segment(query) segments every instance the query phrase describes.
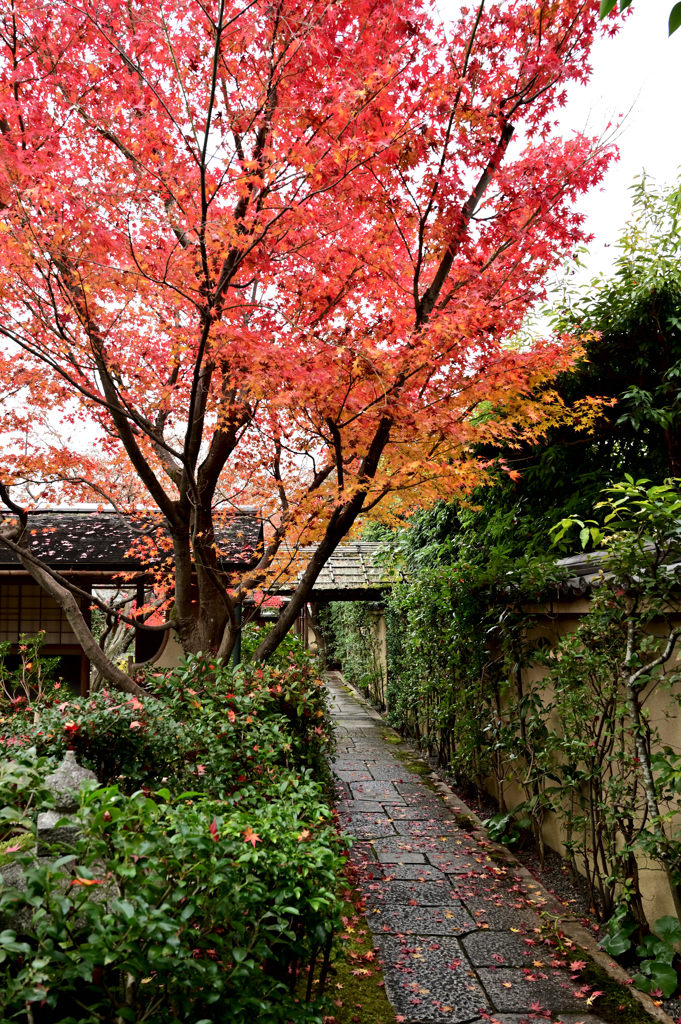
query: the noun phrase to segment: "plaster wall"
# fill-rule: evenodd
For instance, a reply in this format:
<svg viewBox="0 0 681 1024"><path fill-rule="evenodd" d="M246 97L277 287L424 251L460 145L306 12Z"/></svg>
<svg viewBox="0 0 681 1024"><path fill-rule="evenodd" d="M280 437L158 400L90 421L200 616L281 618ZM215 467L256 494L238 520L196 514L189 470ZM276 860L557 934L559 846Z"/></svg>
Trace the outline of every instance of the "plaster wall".
<svg viewBox="0 0 681 1024"><path fill-rule="evenodd" d="M177 667L184 656L184 651L181 645L174 629L170 629L167 641L158 660L154 661L154 666L161 669L172 669Z"/></svg>
<svg viewBox="0 0 681 1024"><path fill-rule="evenodd" d="M644 692L650 726L659 732L660 746L670 746L677 753L681 752L681 710L674 693L662 680ZM525 610L537 616L536 625L531 635L533 639L544 636L554 647L559 638L576 631L582 616L590 610L588 597L573 601L553 602L545 606L535 605L526 606ZM663 915L677 916L664 870L644 855L638 853L639 878L647 919L652 923ZM562 821L555 813L549 812L545 815L542 832L546 845L564 856L566 852L564 826ZM517 785L510 783L504 787L504 799L509 810L523 801L524 795ZM528 682L541 682L548 672L542 665L524 670L523 677ZM680 660L678 650L666 667L667 673L678 669ZM650 625L650 632L663 635L664 623ZM552 695L551 686L547 682L544 692L545 702L550 703ZM491 795L498 797L495 784L491 779L488 786ZM555 716L550 715L547 721L549 728L558 724ZM583 864L577 858L577 868L584 872ZM676 826L681 829L681 817Z"/></svg>

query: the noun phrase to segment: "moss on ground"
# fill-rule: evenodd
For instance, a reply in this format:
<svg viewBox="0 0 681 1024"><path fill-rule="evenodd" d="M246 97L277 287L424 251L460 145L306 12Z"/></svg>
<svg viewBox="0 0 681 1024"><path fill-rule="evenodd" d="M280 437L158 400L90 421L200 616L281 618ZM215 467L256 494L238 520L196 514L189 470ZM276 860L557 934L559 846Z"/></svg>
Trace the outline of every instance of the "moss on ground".
<svg viewBox="0 0 681 1024"><path fill-rule="evenodd" d="M343 948L334 955L325 993L333 1002L332 1008L333 1018L337 1024L395 1024L395 1013L385 993L383 972L379 962L379 951L374 946L372 935L365 914L361 893L352 885L343 893L344 901L342 912L346 929L341 934Z"/></svg>
<svg viewBox="0 0 681 1024"><path fill-rule="evenodd" d="M3 840L1 849L6 849L10 847L14 853L17 848L22 852L29 849L35 845L36 841L35 835L31 832L23 832L19 835L8 836ZM0 866L13 860L12 854L0 852Z"/></svg>
<svg viewBox="0 0 681 1024"><path fill-rule="evenodd" d="M403 765L406 771L412 774L418 775L422 784L431 791L435 791L435 785L433 781L430 777L432 773L432 769L409 750L395 750L395 756Z"/></svg>
<svg viewBox="0 0 681 1024"><path fill-rule="evenodd" d="M584 947L577 945L562 932L560 919L546 913L542 913L543 923L541 933L545 941L556 948L559 956L564 956L567 961L580 961L585 965L578 968L579 982L598 995L594 999L592 1007L585 1003L584 1014L593 1014L608 1024L651 1024L654 1019L632 992L630 984L624 984L619 979L611 977L605 969L597 963Z"/></svg>
<svg viewBox="0 0 681 1024"><path fill-rule="evenodd" d="M395 745L399 745L403 742L401 737L398 734L390 732L383 732L382 735L384 742Z"/></svg>
<svg viewBox="0 0 681 1024"><path fill-rule="evenodd" d="M455 813L454 818L458 826L465 830L470 832L479 829L480 827L470 815L463 813Z"/></svg>
<svg viewBox="0 0 681 1024"><path fill-rule="evenodd" d="M421 776L429 776L432 774L432 770L428 765L421 761L415 760L409 760L405 757L404 762L410 771Z"/></svg>
<svg viewBox="0 0 681 1024"><path fill-rule="evenodd" d="M503 864L509 867L518 867L518 862L511 853L506 854L499 851L488 851L487 855L490 860L496 863Z"/></svg>
<svg viewBox="0 0 681 1024"><path fill-rule="evenodd" d="M608 1024L650 1024L653 1019L643 1006L632 994L629 987L610 977L605 970L580 949L578 956L586 961L586 966L580 973L580 979L603 993L595 1002L592 1012Z"/></svg>

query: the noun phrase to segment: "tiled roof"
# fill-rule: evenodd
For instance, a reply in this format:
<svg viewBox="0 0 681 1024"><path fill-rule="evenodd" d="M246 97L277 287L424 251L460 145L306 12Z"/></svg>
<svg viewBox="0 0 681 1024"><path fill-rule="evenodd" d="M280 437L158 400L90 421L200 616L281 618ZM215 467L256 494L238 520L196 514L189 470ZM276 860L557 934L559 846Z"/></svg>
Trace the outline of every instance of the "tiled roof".
<svg viewBox="0 0 681 1024"><path fill-rule="evenodd" d="M394 568L377 556L386 548L381 542L348 542L338 546L321 571L313 589L310 600L375 599L392 586L396 577ZM304 570L302 567L289 581L273 588L284 597L293 591ZM299 557L306 564L316 549L311 546L300 550Z"/></svg>
<svg viewBox="0 0 681 1024"><path fill-rule="evenodd" d="M55 568L128 570L141 568L146 564L153 563L154 558L143 557L143 548L151 542L152 552L156 547L156 540L167 548L168 535L163 525L156 526L150 521L129 518L112 511L60 511L30 512L28 523L31 550L39 557ZM262 542L262 519L254 511L226 515L220 526L216 526L221 566L245 567L251 564ZM17 556L0 543L0 569L16 568L20 564Z"/></svg>
<svg viewBox="0 0 681 1024"><path fill-rule="evenodd" d="M558 593L570 597L584 597L589 595L600 586L603 578L609 575L606 566L607 553L602 551L597 551L591 553L580 554L559 560L556 564L567 572L568 576L557 585ZM678 553L672 553L664 561L664 571L681 583L681 564L678 560Z"/></svg>
<svg viewBox="0 0 681 1024"><path fill-rule="evenodd" d="M591 593L594 581L598 581L601 577L601 568L603 561L603 554L599 552L581 554L559 560L557 564L569 573L568 577L560 582L558 586L558 592L570 597L585 596Z"/></svg>

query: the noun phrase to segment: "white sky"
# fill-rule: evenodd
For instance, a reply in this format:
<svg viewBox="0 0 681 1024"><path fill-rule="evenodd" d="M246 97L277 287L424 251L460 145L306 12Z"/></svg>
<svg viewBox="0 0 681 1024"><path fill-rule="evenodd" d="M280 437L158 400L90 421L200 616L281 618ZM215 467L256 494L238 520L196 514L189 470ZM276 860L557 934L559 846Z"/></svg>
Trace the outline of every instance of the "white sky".
<svg viewBox="0 0 681 1024"><path fill-rule="evenodd" d="M625 119L618 141L620 160L609 171L601 188L589 194L579 206L587 214L589 231L595 235L586 261L588 278L601 271L608 273L615 250L611 247L631 212L631 198L628 190L634 178L644 170L661 185L673 185L681 172L681 29L670 39L667 34L667 19L674 0L634 0L631 13L614 39L599 40L592 53L593 74L588 87L573 87L567 106L561 112L560 121L564 134L590 126L596 134L614 117L624 113Z"/></svg>
<svg viewBox="0 0 681 1024"><path fill-rule="evenodd" d="M574 130L600 134L607 124L621 114L626 117L617 141L621 158L609 171L601 187L584 198L579 207L587 216L588 231L594 235L584 272L576 276L579 281L589 280L599 272L608 272L615 251L612 247L632 210L628 188L643 169L661 185L675 183L681 167L681 29L669 39L666 21L675 0L635 0L616 38L599 40L592 52L593 75L587 87L572 86L567 105L558 114L561 133L568 138ZM439 0L437 5L445 22L459 7L459 0Z"/></svg>

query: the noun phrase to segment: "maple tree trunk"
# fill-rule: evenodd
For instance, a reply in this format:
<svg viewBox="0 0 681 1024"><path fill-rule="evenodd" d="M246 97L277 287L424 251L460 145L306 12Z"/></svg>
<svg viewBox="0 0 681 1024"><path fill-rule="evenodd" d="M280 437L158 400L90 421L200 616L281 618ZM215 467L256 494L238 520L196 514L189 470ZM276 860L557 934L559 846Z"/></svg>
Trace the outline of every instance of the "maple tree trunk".
<svg viewBox="0 0 681 1024"><path fill-rule="evenodd" d="M233 601L228 594L218 570L212 514L209 508L195 510L188 516L183 529L172 529L175 566L175 599L171 619L184 650L188 653L203 651L220 652L220 656L228 657L236 637L236 625ZM232 627L228 632L227 644L230 649L224 650L225 631L228 624Z"/></svg>
<svg viewBox="0 0 681 1024"><path fill-rule="evenodd" d="M271 630L259 646L253 656L256 661L266 661L277 648L295 622L303 606L307 601L317 579L328 559L345 536L360 512L365 496L361 493L353 498L331 521L324 537L317 547L308 564L296 589Z"/></svg>
<svg viewBox="0 0 681 1024"><path fill-rule="evenodd" d="M341 541L348 533L363 508L366 496L366 487L357 492L344 505L337 505L331 517L324 536L313 554L293 595L270 632L259 646L253 656L255 661L265 661L276 649L288 632L307 600L322 569ZM389 439L393 424L390 416L384 416L380 420L363 461L360 477L367 485L375 476L381 456Z"/></svg>

